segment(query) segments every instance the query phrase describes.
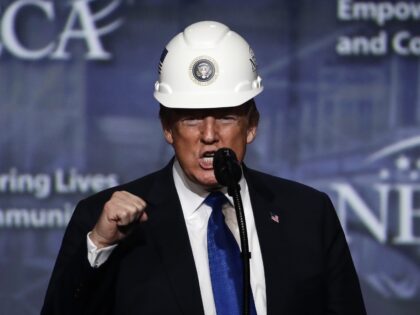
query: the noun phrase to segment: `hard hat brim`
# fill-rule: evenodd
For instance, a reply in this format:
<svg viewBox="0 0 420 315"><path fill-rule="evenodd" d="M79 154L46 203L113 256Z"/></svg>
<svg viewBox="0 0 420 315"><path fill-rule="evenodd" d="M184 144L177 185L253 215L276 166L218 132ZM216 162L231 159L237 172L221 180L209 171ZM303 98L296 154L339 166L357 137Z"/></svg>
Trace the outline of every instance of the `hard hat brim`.
<svg viewBox="0 0 420 315"><path fill-rule="evenodd" d="M223 93L219 92L215 93L201 93L193 94L189 93L185 95L181 93L173 94L162 93L158 91L153 92L155 99L162 105L169 108L190 109L224 108L239 106L258 95L264 90L262 86L252 90L236 93L229 92Z"/></svg>

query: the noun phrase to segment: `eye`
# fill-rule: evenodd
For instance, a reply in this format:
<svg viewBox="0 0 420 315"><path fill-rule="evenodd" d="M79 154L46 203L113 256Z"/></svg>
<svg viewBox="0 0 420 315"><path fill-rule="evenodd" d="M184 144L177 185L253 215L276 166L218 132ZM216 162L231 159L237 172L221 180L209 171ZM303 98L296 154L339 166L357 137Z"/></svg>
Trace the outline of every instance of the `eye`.
<svg viewBox="0 0 420 315"><path fill-rule="evenodd" d="M195 126L199 125L202 121L202 119L197 117L192 116L190 117L184 117L181 121L182 124L188 126Z"/></svg>
<svg viewBox="0 0 420 315"><path fill-rule="evenodd" d="M235 122L238 120L238 117L234 115L226 115L222 116L216 119L219 121L219 122L227 124Z"/></svg>

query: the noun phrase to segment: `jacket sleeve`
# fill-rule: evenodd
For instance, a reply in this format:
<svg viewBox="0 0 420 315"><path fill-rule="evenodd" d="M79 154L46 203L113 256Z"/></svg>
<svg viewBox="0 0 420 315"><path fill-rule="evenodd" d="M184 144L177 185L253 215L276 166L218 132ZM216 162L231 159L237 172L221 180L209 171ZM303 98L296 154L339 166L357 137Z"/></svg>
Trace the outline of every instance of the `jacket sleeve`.
<svg viewBox="0 0 420 315"><path fill-rule="evenodd" d="M94 205L88 205L86 201L81 201L77 206L66 230L46 294L43 307L41 311L41 315L51 315L100 314L106 314L112 311L112 292L111 292L113 277L113 263L111 258L99 268L92 268L89 263L87 256L86 234L93 228L100 210L91 209Z"/></svg>
<svg viewBox="0 0 420 315"><path fill-rule="evenodd" d="M326 314L331 315L366 315L366 312L360 287L359 282L348 245L342 228L335 210L329 198L325 195L324 221L323 235L325 264L324 266L326 289Z"/></svg>

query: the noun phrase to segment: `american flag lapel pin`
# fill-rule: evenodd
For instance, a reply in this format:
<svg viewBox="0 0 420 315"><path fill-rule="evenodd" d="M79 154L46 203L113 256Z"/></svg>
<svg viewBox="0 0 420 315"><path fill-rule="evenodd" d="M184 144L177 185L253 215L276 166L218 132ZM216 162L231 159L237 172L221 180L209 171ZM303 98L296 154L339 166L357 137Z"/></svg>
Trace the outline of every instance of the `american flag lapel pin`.
<svg viewBox="0 0 420 315"><path fill-rule="evenodd" d="M276 214L272 212L270 212L270 217L273 222L278 223L279 223L279 216Z"/></svg>

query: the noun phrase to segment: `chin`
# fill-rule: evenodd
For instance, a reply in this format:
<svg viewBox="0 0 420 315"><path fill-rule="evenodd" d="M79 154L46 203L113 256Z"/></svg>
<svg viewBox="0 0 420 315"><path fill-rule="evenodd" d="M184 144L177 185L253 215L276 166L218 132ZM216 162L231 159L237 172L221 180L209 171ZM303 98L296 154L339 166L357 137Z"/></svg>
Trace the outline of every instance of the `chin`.
<svg viewBox="0 0 420 315"><path fill-rule="evenodd" d="M198 183L199 184L204 187L209 188L214 188L219 186L218 182L215 180L199 180Z"/></svg>
<svg viewBox="0 0 420 315"><path fill-rule="evenodd" d="M196 177L196 182L200 185L207 188L214 188L218 186L220 186L219 185L213 173L209 176L200 176Z"/></svg>

